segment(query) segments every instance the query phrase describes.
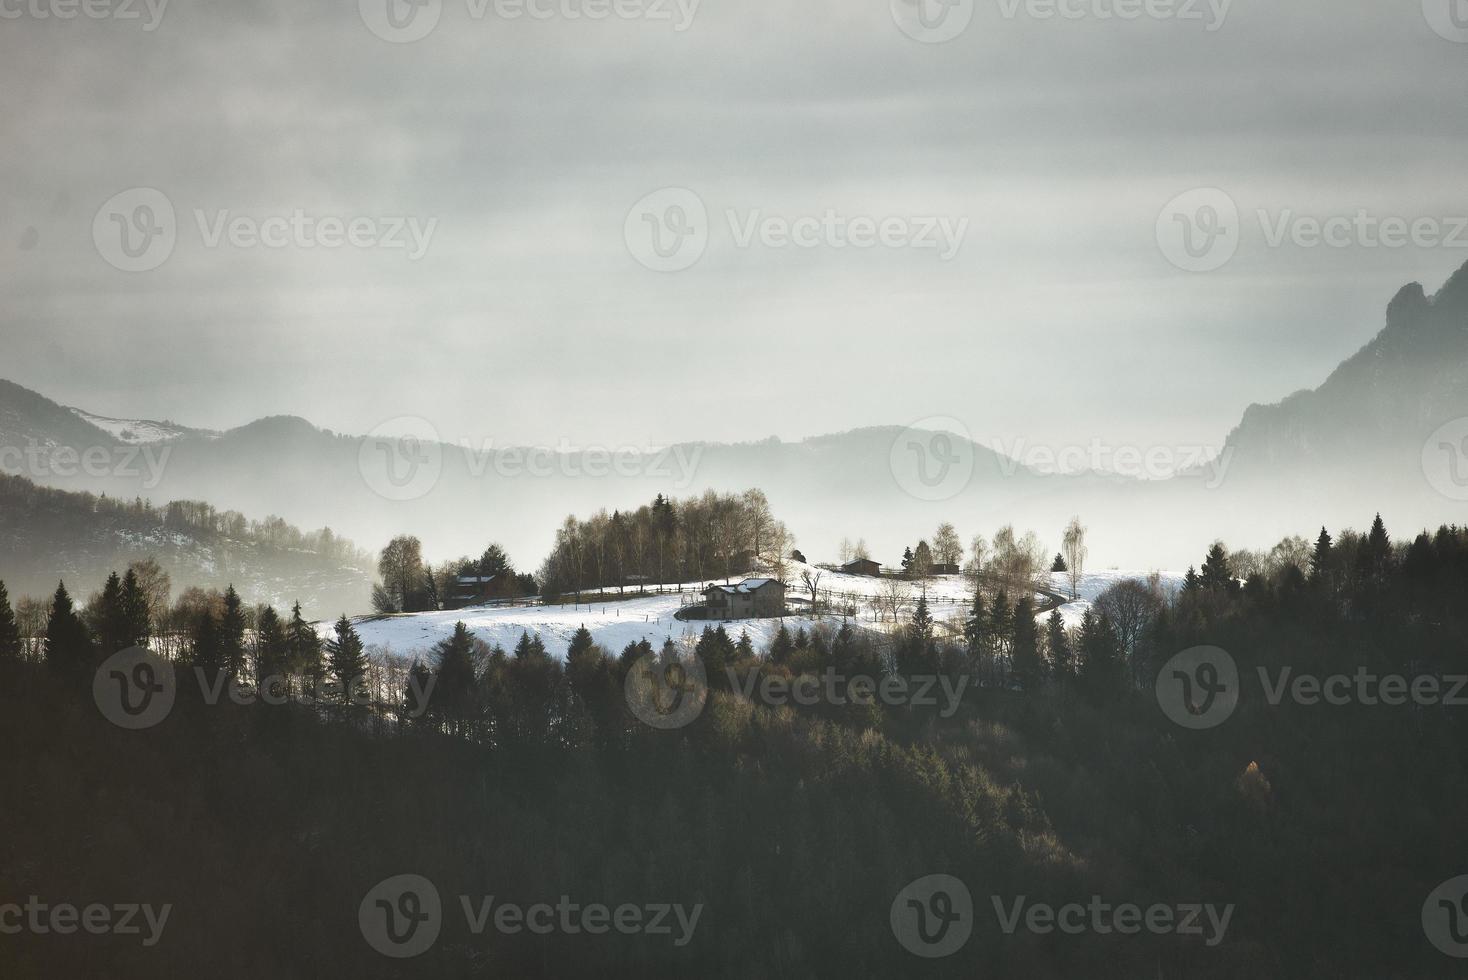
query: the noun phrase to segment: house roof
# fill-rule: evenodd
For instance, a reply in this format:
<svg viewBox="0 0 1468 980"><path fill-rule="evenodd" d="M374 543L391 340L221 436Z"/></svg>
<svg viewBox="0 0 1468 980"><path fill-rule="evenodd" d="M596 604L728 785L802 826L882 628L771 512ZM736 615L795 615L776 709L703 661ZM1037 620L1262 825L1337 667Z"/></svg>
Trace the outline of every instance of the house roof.
<svg viewBox="0 0 1468 980"><path fill-rule="evenodd" d="M493 581L497 576L459 576L456 580L457 584L462 585L470 585L487 584Z"/></svg>
<svg viewBox="0 0 1468 980"><path fill-rule="evenodd" d="M733 594L738 593L753 593L768 585L779 584L776 580L768 578L750 578L736 585L709 585L703 592L721 591Z"/></svg>

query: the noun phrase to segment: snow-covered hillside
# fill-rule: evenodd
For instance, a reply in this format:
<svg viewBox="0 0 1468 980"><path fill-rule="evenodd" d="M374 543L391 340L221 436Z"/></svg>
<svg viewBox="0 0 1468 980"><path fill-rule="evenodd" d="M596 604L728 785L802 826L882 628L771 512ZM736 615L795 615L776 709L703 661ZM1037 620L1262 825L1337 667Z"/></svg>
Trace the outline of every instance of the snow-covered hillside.
<svg viewBox="0 0 1468 980"><path fill-rule="evenodd" d="M704 583L687 583L680 594L638 596L630 590L625 600L558 606L481 607L385 617L364 617L354 622L365 643L376 652L410 657L425 654L434 644L450 635L459 621L487 643L511 650L523 632L538 633L550 654L563 657L572 635L584 624L599 643L614 654L644 637L656 647L669 637L697 636L705 624L701 621L679 621L674 616L679 608L691 602ZM887 591L890 581L820 570L794 562L787 572L788 598L797 614L783 618L787 629L814 628L818 622L839 623L841 617L827 616L818 620L799 613L801 600L809 595L800 585L802 571L819 572L821 598L849 602L855 609L852 624L865 629L883 630L891 627L890 617L881 622L869 601ZM936 576L923 583L902 583L910 605L924 590L936 621L961 620L971 603L971 585L964 576ZM1068 625L1078 624L1085 610L1110 586L1127 578L1146 579L1149 573L1110 570L1084 574L1079 587L1080 599L1060 606ZM767 647L783 621L776 619L732 620L723 624L733 637L746 630L757 650ZM1181 584L1181 575L1161 572L1163 587L1173 591ZM1054 592L1069 594L1068 576L1052 575ZM318 626L323 636L329 634L331 623Z"/></svg>
<svg viewBox="0 0 1468 980"><path fill-rule="evenodd" d="M107 433L119 442L129 445L138 445L171 442L193 431L180 426L144 420L125 420L96 416L74 408L70 410L80 419Z"/></svg>

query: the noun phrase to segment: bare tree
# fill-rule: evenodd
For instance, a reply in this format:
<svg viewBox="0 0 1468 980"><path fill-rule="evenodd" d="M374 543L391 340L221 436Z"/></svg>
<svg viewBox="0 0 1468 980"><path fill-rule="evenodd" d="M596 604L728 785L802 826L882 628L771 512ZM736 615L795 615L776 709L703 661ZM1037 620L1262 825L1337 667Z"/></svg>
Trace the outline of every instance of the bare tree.
<svg viewBox="0 0 1468 980"><path fill-rule="evenodd" d="M1079 582L1082 576L1084 563L1087 556L1085 541L1086 528L1081 524L1078 516L1072 518L1064 533L1063 540L1063 553L1065 557L1070 582L1072 599L1077 598Z"/></svg>
<svg viewBox="0 0 1468 980"><path fill-rule="evenodd" d="M1108 617L1122 646L1134 679L1138 677L1135 661L1141 639L1162 608L1164 603L1159 588L1135 579L1128 579L1117 583L1106 590L1096 601L1096 608Z"/></svg>
<svg viewBox="0 0 1468 980"><path fill-rule="evenodd" d="M953 525L947 522L943 522L938 526L933 539L932 550L935 561L941 565L958 565L962 557L962 543Z"/></svg>
<svg viewBox="0 0 1468 980"><path fill-rule="evenodd" d="M854 547L852 556L852 560L861 559L870 560L870 553L867 544L864 539L859 538Z"/></svg>
<svg viewBox="0 0 1468 980"><path fill-rule="evenodd" d="M880 593L883 602L895 623L899 621L901 612L906 604L909 597L909 590L904 582L896 578L883 579L882 587Z"/></svg>
<svg viewBox="0 0 1468 980"><path fill-rule="evenodd" d="M988 549L987 539L981 534L973 536L970 547L970 556L964 571L972 580L976 589L984 570Z"/></svg>
<svg viewBox="0 0 1468 980"><path fill-rule="evenodd" d="M850 538L843 537L838 548L838 564L843 565L847 564L853 560L855 555L855 548Z"/></svg>
<svg viewBox="0 0 1468 980"><path fill-rule="evenodd" d="M816 611L817 599L817 592L823 573L819 570L808 567L801 572L801 581L803 585L810 593L812 614Z"/></svg>

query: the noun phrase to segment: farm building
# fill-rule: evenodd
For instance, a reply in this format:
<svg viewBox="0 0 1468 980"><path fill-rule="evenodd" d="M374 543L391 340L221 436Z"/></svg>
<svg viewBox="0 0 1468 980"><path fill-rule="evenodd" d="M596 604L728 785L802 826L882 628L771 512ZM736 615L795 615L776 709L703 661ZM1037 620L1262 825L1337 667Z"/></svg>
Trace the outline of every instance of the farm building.
<svg viewBox="0 0 1468 980"><path fill-rule="evenodd" d="M848 574L861 575L873 577L879 577L881 567L879 563L868 558L858 558L841 566L841 571Z"/></svg>
<svg viewBox="0 0 1468 980"><path fill-rule="evenodd" d="M710 585L703 591L708 617L721 619L766 618L781 616L785 614L785 586L777 580L766 578L752 578L735 585Z"/></svg>

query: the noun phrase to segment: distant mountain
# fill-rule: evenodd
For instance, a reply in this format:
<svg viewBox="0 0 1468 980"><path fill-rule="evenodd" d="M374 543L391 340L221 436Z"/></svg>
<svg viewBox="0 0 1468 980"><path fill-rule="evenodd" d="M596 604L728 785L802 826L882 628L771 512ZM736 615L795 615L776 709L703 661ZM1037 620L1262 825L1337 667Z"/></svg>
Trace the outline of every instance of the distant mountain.
<svg viewBox="0 0 1468 980"><path fill-rule="evenodd" d="M1345 361L1317 389L1298 392L1273 405L1251 405L1225 444L1234 454L1233 466L1238 476L1253 478L1283 475L1332 475L1344 470L1370 481L1382 463L1415 479L1420 476L1420 457L1424 441L1445 422L1468 416L1468 268L1462 268L1430 299L1418 282L1405 286L1387 306L1385 327L1371 342Z"/></svg>
<svg viewBox="0 0 1468 980"><path fill-rule="evenodd" d="M1321 526L1363 528L1378 510L1397 534L1462 519L1464 498L1427 467L1448 465L1430 455L1448 442L1430 439L1441 426L1468 417L1468 273L1465 266L1431 299L1416 283L1403 289L1387 308L1385 329L1315 389L1247 410L1216 463L1168 481L1039 474L988 448L950 434L892 427L867 428L793 442L687 443L650 455L609 459L605 453L397 443L334 434L296 417L271 417L221 433L172 424L108 419L61 405L9 382L0 382L0 469L52 486L155 501L193 499L252 514L277 514L302 527L329 527L374 550L398 533L417 534L434 562L479 554L491 540L503 544L519 568L535 569L567 515L638 506L660 493L676 496L759 487L812 561L831 559L841 538L865 538L877 559L890 564L941 521L952 521L965 538L1009 524L1036 531L1052 550L1072 514L1088 523L1093 566L1186 568L1218 537L1235 547L1267 547L1286 534L1312 534ZM90 451L133 466L56 466L58 454Z"/></svg>
<svg viewBox="0 0 1468 980"><path fill-rule="evenodd" d="M305 534L279 520L252 525L241 515L220 513L202 504L186 504L157 509L138 501L124 501L40 487L23 477L0 475L0 577L13 595L48 596L61 578L81 601L100 587L110 571L122 572L130 562L154 557L173 580L175 598L186 587L220 588L233 584L247 602L268 602L283 608L298 600L310 618L324 618L365 609L370 592L369 564L349 541L321 533Z"/></svg>

